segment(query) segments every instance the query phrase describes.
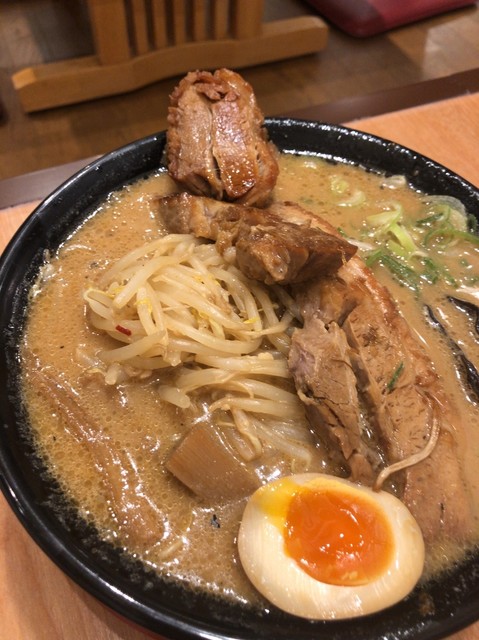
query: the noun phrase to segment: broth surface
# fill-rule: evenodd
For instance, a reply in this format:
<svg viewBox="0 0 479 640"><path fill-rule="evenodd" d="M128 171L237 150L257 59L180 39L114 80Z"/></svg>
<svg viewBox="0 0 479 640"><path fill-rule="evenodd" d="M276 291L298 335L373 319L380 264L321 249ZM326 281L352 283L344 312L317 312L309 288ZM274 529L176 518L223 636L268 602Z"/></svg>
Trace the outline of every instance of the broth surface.
<svg viewBox="0 0 479 640"><path fill-rule="evenodd" d="M115 518L101 470L69 427L68 420L53 408L47 394L41 392L29 376L25 377L25 398L38 445L59 481L85 518L94 522L103 537L121 546L160 572L240 602L259 602L259 597L242 572L236 550L236 535L244 504L242 500L225 506L202 504L164 469L163 462L191 424L191 415L159 400L154 388L160 375L107 387L99 376L85 375L90 354L111 345L111 339L91 330L87 322L83 294L105 267L132 249L165 233L154 217L153 196L169 194L177 189L166 173L158 173L135 183L112 195L67 241L44 269L40 280L34 288L24 344L25 355L31 354L72 393L109 443L126 454L131 463L131 471L126 480L158 507L160 525L156 544L147 545L123 533ZM351 238L363 238L365 217L383 211L390 201L399 202L405 212L415 215L422 205L422 196L405 185L394 188L384 187L384 177L354 167L329 164L318 159L283 155L280 160L281 171L273 198L296 202L326 219ZM465 395L463 384L456 374L450 349L441 334L425 322L421 306L413 293L394 279L383 266L378 266L375 271L379 279L390 289L400 308L429 353L441 378L462 413L467 442L464 452L464 466L472 495L479 495L479 480L475 471L479 458L479 435L474 427L479 418L477 403ZM453 338L478 362L478 348L467 316L459 311L449 321ZM429 572L454 555L453 546L445 544L428 552ZM424 287L422 295L427 304L436 307L446 292L438 286ZM465 271L479 273L479 256L471 251ZM317 468L324 468L327 463L321 451L316 449ZM342 191L334 188L341 181Z"/></svg>

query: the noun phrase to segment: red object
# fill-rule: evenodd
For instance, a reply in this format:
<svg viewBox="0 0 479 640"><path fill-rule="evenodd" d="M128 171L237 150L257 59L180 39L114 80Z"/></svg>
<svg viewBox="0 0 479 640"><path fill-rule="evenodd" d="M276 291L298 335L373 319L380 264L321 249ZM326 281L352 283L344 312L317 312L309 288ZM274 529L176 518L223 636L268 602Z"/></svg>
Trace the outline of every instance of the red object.
<svg viewBox="0 0 479 640"><path fill-rule="evenodd" d="M452 10L476 4L476 0L306 0L310 5L323 17L345 32L356 37L366 37L387 31L396 27L410 23Z"/></svg>
<svg viewBox="0 0 479 640"><path fill-rule="evenodd" d="M124 334L124 335L131 336L131 330L120 325L118 325L115 327L117 331Z"/></svg>

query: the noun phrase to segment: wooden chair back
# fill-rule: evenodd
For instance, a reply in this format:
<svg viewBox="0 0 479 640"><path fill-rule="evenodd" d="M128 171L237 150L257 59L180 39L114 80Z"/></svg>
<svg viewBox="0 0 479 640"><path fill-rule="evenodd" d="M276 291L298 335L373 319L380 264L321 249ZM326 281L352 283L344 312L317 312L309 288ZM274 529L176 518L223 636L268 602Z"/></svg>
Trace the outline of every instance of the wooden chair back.
<svg viewBox="0 0 479 640"><path fill-rule="evenodd" d="M305 16L269 22L263 22L264 0L87 0L95 48L95 55L29 67L14 74L13 81L25 111L29 112L130 91L168 77L174 77L190 70L226 67L236 69L320 51L326 46L328 27L318 16Z"/></svg>

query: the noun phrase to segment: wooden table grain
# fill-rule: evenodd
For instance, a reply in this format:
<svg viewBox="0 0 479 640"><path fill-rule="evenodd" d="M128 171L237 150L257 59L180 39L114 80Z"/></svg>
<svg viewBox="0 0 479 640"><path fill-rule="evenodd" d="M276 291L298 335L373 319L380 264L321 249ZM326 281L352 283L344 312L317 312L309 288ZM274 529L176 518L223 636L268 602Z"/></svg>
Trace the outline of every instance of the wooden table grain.
<svg viewBox="0 0 479 640"><path fill-rule="evenodd" d="M11 511L4 497L0 495L0 638L8 640L146 640L152 636L125 621L101 604L66 577L29 537ZM464 96L366 119L349 122L349 126L396 141L430 157L451 169L479 187L479 162L476 157L479 146L479 92ZM0 250L2 250L16 229L36 205L36 201L0 210ZM479 640L479 622L451 636L451 640Z"/></svg>

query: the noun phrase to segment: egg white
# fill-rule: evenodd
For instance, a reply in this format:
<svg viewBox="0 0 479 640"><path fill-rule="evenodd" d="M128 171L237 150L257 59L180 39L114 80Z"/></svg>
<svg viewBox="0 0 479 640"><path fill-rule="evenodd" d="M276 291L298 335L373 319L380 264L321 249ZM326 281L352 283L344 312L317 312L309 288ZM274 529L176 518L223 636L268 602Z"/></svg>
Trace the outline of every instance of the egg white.
<svg viewBox="0 0 479 640"><path fill-rule="evenodd" d="M419 526L407 508L399 499L384 491L376 492L367 487L354 484L346 480L322 474L307 473L290 476L289 480L298 485L323 483L337 490L343 488L350 496L352 491L357 491L359 496L371 497L390 523L393 540L393 550L390 563L382 575L367 584L356 586L338 586L320 582L301 569L297 562L285 552L283 530L261 506L274 500L275 486L284 479L276 480L258 489L249 500L244 512L238 536L238 549L241 562L248 577L261 594L282 610L301 617L326 620L347 618L365 615L384 609L403 599L414 587L422 574L424 562L424 542Z"/></svg>

